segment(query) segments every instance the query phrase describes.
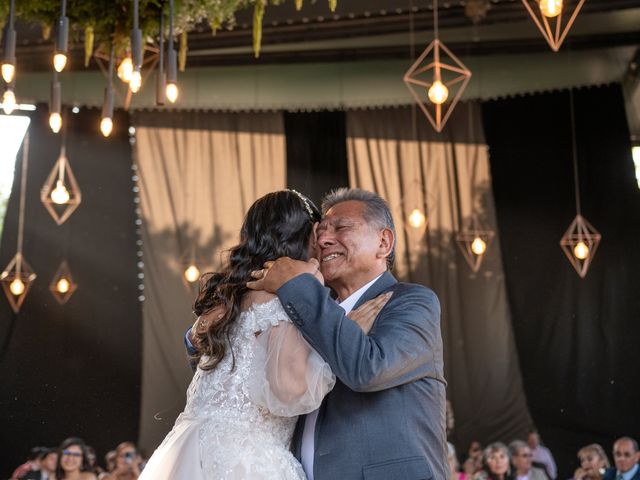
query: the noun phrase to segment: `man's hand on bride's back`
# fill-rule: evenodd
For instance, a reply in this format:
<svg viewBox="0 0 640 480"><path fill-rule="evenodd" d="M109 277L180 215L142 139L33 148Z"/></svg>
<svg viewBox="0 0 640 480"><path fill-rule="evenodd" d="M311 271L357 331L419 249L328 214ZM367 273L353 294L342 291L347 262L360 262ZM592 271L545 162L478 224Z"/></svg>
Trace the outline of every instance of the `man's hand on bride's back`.
<svg viewBox="0 0 640 480"><path fill-rule="evenodd" d="M247 282L247 287L254 290L264 290L271 293L275 293L283 285L290 280L302 274L309 273L313 275L323 284L324 280L319 270L319 263L314 257L307 262L293 259L286 257L282 257L274 261L265 262L263 269L252 272L252 276L255 280Z"/></svg>
<svg viewBox="0 0 640 480"><path fill-rule="evenodd" d="M364 303L356 309L351 311L347 316L349 318L359 325L363 332L367 335L371 329L374 321L380 312L382 310L393 294L393 292L386 292Z"/></svg>

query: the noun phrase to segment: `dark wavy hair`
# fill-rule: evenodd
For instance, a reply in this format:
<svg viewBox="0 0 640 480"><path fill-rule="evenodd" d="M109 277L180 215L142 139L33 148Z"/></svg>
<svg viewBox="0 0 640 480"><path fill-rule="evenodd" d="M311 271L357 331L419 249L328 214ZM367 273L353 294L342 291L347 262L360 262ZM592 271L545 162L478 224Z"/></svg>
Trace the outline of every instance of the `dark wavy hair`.
<svg viewBox="0 0 640 480"><path fill-rule="evenodd" d="M93 471L89 463L88 456L87 445L81 438L75 437L70 437L63 441L58 448L57 452L58 456L56 466L55 475L57 480L64 479L65 477L65 472L62 467L61 463L62 461L63 451L72 446L79 446L83 455L80 471L84 472L87 471Z"/></svg>
<svg viewBox="0 0 640 480"><path fill-rule="evenodd" d="M245 283L251 279L250 272L262 269L264 262L286 256L295 259L308 260L309 239L312 233L314 223L319 221L321 217L317 207L308 199L295 191L285 190L270 193L257 200L249 209L242 224L239 244L230 249L228 259L225 266L221 272L209 274L203 282L193 308L195 314L200 316L219 306L224 306L225 312L221 318L210 322L205 332L192 334L197 353L192 360L197 363L204 354L210 358L199 367L205 370L214 369L225 356L228 347L230 331L238 316L243 297L248 290ZM234 359L232 369L236 365Z"/></svg>

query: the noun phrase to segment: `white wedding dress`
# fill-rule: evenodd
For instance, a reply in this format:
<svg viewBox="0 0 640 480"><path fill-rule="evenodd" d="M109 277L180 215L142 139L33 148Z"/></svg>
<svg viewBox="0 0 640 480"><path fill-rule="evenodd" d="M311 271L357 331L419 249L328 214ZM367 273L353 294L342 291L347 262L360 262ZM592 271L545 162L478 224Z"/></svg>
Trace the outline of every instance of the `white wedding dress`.
<svg viewBox="0 0 640 480"><path fill-rule="evenodd" d="M139 480L302 480L306 478L302 467L290 452L289 447L298 415L310 412L318 408L323 398L334 386L335 378L329 367L315 351L311 349L287 316L278 299L274 298L266 303L254 304L240 315L232 328L225 358L212 370L197 369L188 389L186 407L177 419L173 428L149 460Z"/></svg>

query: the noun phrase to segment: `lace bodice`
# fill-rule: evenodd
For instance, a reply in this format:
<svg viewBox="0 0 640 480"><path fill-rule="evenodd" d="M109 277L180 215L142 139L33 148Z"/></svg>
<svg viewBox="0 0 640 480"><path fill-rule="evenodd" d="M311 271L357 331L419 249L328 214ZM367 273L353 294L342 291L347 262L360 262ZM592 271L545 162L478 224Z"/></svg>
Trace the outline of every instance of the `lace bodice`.
<svg viewBox="0 0 640 480"><path fill-rule="evenodd" d="M266 303L254 304L247 310L241 313L230 334L230 345L222 361L212 370L203 370L198 368L187 391L187 400L184 415L196 417L206 417L211 420L221 419L237 428L250 428L252 432L261 431L268 435L273 435L277 438L290 440L297 418L277 417L250 401L247 389L252 372L253 360L256 350L256 334L276 325L281 321L290 322L278 299L274 298Z"/></svg>

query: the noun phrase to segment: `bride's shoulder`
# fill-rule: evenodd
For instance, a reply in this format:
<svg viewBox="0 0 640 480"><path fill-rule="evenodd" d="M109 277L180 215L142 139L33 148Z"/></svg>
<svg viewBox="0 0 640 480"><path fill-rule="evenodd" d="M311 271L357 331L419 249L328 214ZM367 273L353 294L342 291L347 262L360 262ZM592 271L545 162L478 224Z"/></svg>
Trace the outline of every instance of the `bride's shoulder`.
<svg viewBox="0 0 640 480"><path fill-rule="evenodd" d="M241 310L246 311L255 306L268 303L278 298L276 295L263 291L250 291L243 297L242 301Z"/></svg>

